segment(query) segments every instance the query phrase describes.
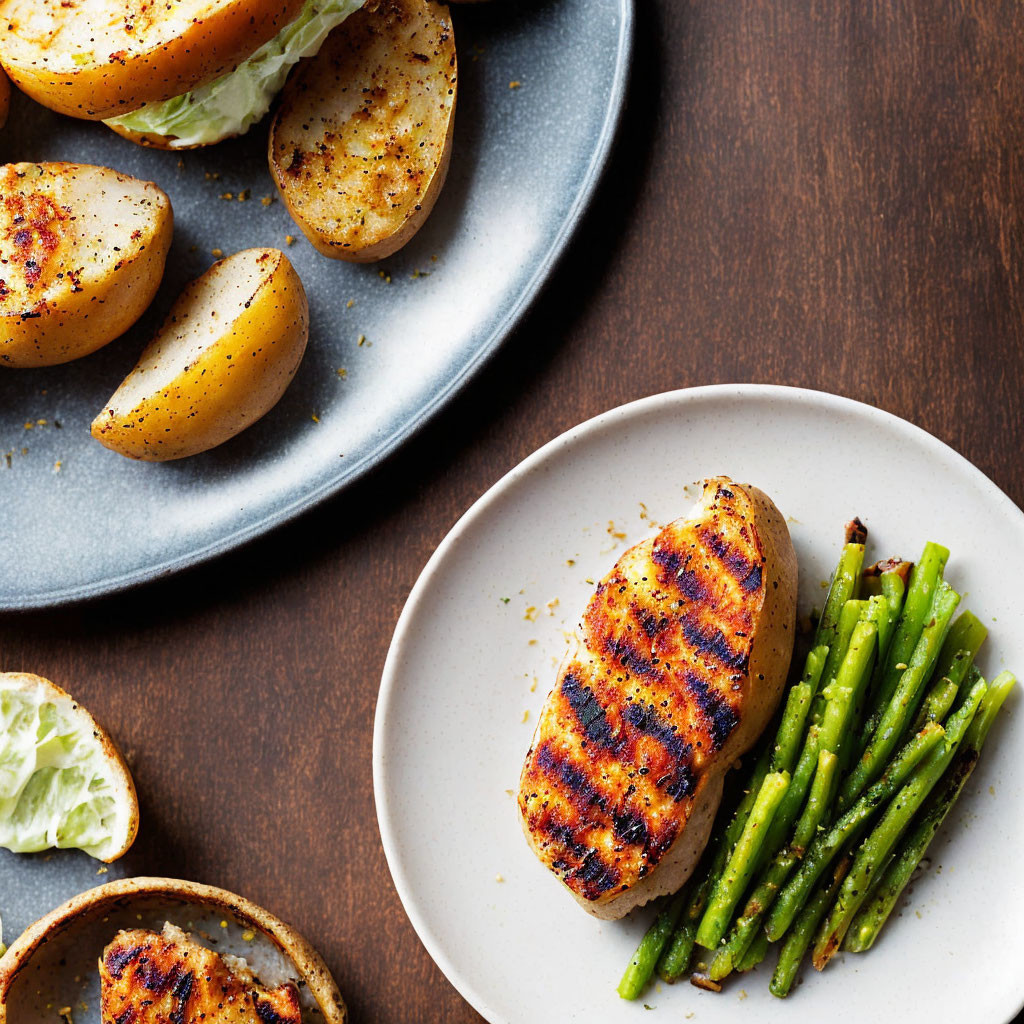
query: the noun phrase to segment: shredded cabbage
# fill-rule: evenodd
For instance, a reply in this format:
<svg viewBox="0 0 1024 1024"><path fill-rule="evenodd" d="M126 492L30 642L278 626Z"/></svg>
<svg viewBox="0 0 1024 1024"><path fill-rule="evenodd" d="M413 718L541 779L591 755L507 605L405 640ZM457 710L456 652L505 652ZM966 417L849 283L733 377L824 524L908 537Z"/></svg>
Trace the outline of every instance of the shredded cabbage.
<svg viewBox="0 0 1024 1024"><path fill-rule="evenodd" d="M123 840L130 812L119 799L105 751L86 719L34 689L0 688L0 846L15 852L36 852L51 848L78 848L100 859L118 848Z"/></svg>
<svg viewBox="0 0 1024 1024"><path fill-rule="evenodd" d="M199 88L162 102L148 104L128 114L109 119L105 123L137 132L155 134L169 139L173 149L214 143L230 136L244 133L267 112L275 95L282 87L292 66L302 58L312 56L318 52L329 32L362 6L365 0L306 0L299 15L233 71Z"/></svg>

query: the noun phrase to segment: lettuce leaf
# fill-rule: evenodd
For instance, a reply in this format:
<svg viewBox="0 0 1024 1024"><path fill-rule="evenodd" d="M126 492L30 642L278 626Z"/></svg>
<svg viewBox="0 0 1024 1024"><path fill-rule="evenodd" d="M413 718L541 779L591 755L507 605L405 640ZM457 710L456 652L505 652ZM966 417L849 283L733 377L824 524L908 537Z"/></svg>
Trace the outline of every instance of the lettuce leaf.
<svg viewBox="0 0 1024 1024"><path fill-rule="evenodd" d="M109 119L105 123L137 132L155 134L171 139L171 148L181 148L214 143L230 136L244 133L267 112L275 95L283 86L291 67L301 59L317 54L329 32L362 6L365 0L306 0L299 15L232 72L189 92L159 103L152 103L128 114Z"/></svg>
<svg viewBox="0 0 1024 1024"><path fill-rule="evenodd" d="M130 809L119 804L103 745L96 739L89 723L39 692L10 687L0 679L0 847L16 852L36 852L51 848L78 848L101 860L122 842ZM73 707L70 697L63 702Z"/></svg>

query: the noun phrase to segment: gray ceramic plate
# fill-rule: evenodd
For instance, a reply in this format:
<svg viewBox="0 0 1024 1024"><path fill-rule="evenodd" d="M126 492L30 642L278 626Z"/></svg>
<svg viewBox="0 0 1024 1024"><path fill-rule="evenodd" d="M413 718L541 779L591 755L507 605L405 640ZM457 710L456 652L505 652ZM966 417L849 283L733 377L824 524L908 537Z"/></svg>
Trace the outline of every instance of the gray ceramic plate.
<svg viewBox="0 0 1024 1024"><path fill-rule="evenodd" d="M448 182L429 222L408 247L380 266L354 266L323 259L306 243L279 201L264 207L260 198L275 194L265 165L266 122L244 137L206 150L176 154L142 150L99 125L60 118L18 96L0 140L1 161L58 159L103 164L159 183L171 196L177 228L165 278L153 308L129 334L83 361L40 371L0 371L0 610L47 606L110 592L174 571L237 546L331 495L378 463L446 402L508 334L553 267L583 212L606 158L624 97L631 41L632 0L558 0L522 5L503 2L454 10L461 78L453 157ZM213 452L175 464L135 464L102 448L89 436L89 422L129 369L183 284L212 264L214 248L227 253L253 245L285 245L288 234L299 239L287 250L310 294L312 329L305 361L283 401L254 428Z"/></svg>

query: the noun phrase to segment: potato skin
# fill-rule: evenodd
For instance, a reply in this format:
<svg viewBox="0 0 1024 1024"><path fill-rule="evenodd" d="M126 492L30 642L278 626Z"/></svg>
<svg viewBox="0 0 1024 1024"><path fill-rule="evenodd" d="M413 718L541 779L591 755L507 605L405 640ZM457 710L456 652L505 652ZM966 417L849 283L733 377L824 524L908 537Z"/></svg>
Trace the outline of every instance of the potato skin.
<svg viewBox="0 0 1024 1024"><path fill-rule="evenodd" d="M300 278L283 253L275 249L250 249L221 260L187 286L138 363L94 421L90 432L102 445L129 458L147 461L166 461L194 455L221 444L259 419L278 401L297 371L308 339L308 303ZM159 379L178 360L185 364L167 382ZM219 327L211 337L210 322L215 319Z"/></svg>
<svg viewBox="0 0 1024 1024"><path fill-rule="evenodd" d="M105 168L67 163L23 164L0 166L0 258L4 260L0 296L0 366L19 368L55 365L85 356L123 334L149 306L160 284L173 232L173 215L169 198L159 187Z"/></svg>
<svg viewBox="0 0 1024 1024"><path fill-rule="evenodd" d="M312 244L327 257L366 263L387 257L406 244L424 223L441 191L449 166L457 92L457 64L453 28L447 7L432 0L384 0L355 13L329 37L318 56L296 69L286 87L271 129L268 156L271 173L289 213Z"/></svg>
<svg viewBox="0 0 1024 1024"><path fill-rule="evenodd" d="M169 100L234 69L299 13L303 0L179 0L172 18L163 6L131 0L105 0L102 14L83 0L0 0L0 63L20 89L51 110L85 119L102 119L128 113L148 103ZM99 31L103 44L94 56L90 42ZM41 26L29 35L29 24Z"/></svg>

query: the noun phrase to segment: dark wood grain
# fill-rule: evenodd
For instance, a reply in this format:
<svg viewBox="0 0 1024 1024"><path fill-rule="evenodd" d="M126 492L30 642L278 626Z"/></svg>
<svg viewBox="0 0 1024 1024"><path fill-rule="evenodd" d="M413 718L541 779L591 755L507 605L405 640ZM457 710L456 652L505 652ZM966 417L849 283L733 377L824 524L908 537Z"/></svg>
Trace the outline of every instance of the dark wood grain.
<svg viewBox="0 0 1024 1024"><path fill-rule="evenodd" d="M1018 3L720 0L640 0L635 77L617 153L579 238L527 322L464 396L390 463L344 497L214 565L134 593L66 611L0 618L1 667L37 671L71 687L132 751L146 825L129 863L132 871L190 876L244 892L294 921L326 955L358 1021L462 1022L479 1019L444 980L416 939L392 888L376 830L370 770L371 725L380 671L396 617L422 565L460 513L503 473L552 436L607 408L660 390L712 382L766 381L823 389L870 402L914 421L966 454L1019 504L1024 500L1024 424L1019 399L1024 351L1021 229L1024 206L1024 8ZM456 17L487 19L486 10L461 8Z"/></svg>

